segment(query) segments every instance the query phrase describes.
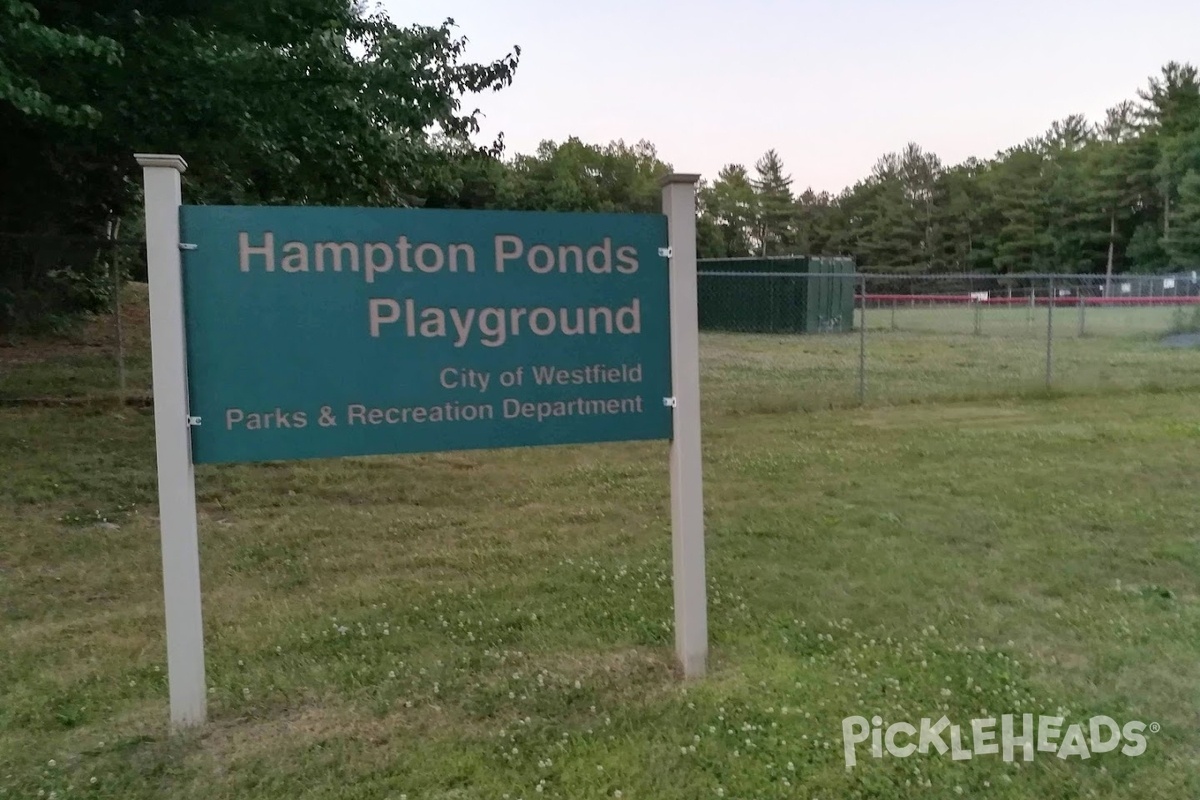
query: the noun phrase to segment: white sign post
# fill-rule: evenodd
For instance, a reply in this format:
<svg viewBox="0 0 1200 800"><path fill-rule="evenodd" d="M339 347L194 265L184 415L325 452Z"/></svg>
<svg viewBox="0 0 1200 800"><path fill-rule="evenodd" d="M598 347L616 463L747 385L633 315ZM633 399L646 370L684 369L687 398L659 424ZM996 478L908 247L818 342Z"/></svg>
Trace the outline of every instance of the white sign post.
<svg viewBox="0 0 1200 800"><path fill-rule="evenodd" d="M696 185L700 175L674 174L663 178L663 210L668 219L670 255L671 364L674 402L670 466L674 604L676 651L685 678L704 677L708 647L700 411L697 274L696 253Z"/></svg>
<svg viewBox="0 0 1200 800"><path fill-rule="evenodd" d="M136 154L137 162L143 167L146 241L149 284L154 410L171 724L177 728L200 724L206 720L206 690L194 470L191 455L179 225L181 198L181 176L187 165L178 155Z"/></svg>

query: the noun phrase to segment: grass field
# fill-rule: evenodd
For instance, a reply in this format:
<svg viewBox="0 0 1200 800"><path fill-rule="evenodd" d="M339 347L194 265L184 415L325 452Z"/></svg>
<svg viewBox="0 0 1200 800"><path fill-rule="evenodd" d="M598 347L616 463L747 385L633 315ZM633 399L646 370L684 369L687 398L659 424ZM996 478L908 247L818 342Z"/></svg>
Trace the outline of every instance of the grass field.
<svg viewBox="0 0 1200 800"><path fill-rule="evenodd" d="M1200 460L1200 353L1161 349L1148 337L1078 339L1056 357L1064 388L1038 395L1039 343L1005 351L986 337L872 333L870 405L854 409L858 337L703 337L704 437L712 653L710 678L685 685L673 675L666 444L650 443L203 468L198 474L211 724L200 733L168 737L152 420L144 404L117 405L103 331L88 330L55 342L20 342L0 352L0 796L72 798L797 798L1194 798L1200 795L1200 513L1192 496ZM853 715L913 722L945 714L956 722L1009 713L1061 714L1071 724L1098 714L1162 725L1138 758L1109 753L1063 760L1042 752L1031 763L927 755L842 762L841 719ZM144 309L131 309L131 395L146 392Z"/></svg>

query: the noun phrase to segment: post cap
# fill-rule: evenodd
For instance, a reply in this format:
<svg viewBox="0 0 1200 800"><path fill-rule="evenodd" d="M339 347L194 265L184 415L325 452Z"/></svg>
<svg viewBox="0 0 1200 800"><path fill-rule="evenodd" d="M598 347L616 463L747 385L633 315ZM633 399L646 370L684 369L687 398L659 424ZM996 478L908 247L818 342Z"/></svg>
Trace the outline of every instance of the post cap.
<svg viewBox="0 0 1200 800"><path fill-rule="evenodd" d="M659 182L660 187L664 187L673 184L684 184L695 185L701 178L700 174L682 173L671 173L662 177Z"/></svg>
<svg viewBox="0 0 1200 800"><path fill-rule="evenodd" d="M158 168L171 168L176 169L179 173L183 173L187 170L187 165L185 161L181 156L173 154L153 154L139 153L134 155L139 165L145 168L157 167Z"/></svg>

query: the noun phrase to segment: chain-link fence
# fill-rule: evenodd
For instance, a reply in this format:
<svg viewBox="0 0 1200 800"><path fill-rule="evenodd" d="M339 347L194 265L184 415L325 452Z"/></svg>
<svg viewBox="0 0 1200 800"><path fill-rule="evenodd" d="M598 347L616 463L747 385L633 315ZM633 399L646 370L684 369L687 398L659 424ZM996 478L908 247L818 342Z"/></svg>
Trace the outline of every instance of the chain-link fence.
<svg viewBox="0 0 1200 800"><path fill-rule="evenodd" d="M1033 393L1200 389L1200 282L1196 274L1113 276L1050 274L1010 276L972 275L850 274L843 272L770 272L728 268L728 262L700 262L700 320L708 390L731 407L817 407L1012 396ZM823 292L836 299L819 307L836 318L806 319L814 313L810 298ZM835 302L848 290L850 302Z"/></svg>
<svg viewBox="0 0 1200 800"><path fill-rule="evenodd" d="M698 291L706 408L718 411L809 409L986 397L1010 397L1047 392L1164 391L1200 389L1200 281L1195 273L1150 276L857 274L843 259L789 260L763 271L761 260L701 261ZM0 233L0 301L28 315L80 320L70 309L88 308L78 340L87 346L55 353L49 344L3 350L6 337L0 335L0 404L112 395L120 403L149 401L149 355L143 241L108 238L7 236Z"/></svg>

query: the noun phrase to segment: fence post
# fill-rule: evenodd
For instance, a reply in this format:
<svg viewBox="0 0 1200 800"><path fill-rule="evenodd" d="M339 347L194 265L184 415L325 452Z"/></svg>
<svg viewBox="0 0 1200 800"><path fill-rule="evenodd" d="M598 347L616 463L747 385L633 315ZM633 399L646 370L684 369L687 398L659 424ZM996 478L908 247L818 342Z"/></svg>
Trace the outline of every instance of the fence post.
<svg viewBox="0 0 1200 800"><path fill-rule="evenodd" d="M123 287L123 272L118 243L120 224L120 219L107 223L108 253L112 276L113 306L116 340L116 355L118 378L118 408L124 410L127 393L127 382L121 296Z"/></svg>
<svg viewBox="0 0 1200 800"><path fill-rule="evenodd" d="M977 298L972 298L972 302L974 306L974 334L978 336L981 334L981 310L982 302Z"/></svg>
<svg viewBox="0 0 1200 800"><path fill-rule="evenodd" d="M866 386L866 277L861 277L860 282L860 342L858 388L858 397L860 405L865 404Z"/></svg>
<svg viewBox="0 0 1200 800"><path fill-rule="evenodd" d="M1036 285L1031 281L1030 288L1029 302L1027 306L1027 326L1032 327L1034 319L1034 311L1036 299Z"/></svg>
<svg viewBox="0 0 1200 800"><path fill-rule="evenodd" d="M1079 322L1079 337L1081 338L1086 335L1086 318L1085 320L1086 308L1085 298L1081 290L1078 296Z"/></svg>
<svg viewBox="0 0 1200 800"><path fill-rule="evenodd" d="M891 315L891 330L893 331L897 330L896 321L896 313L897 301L895 297L892 298Z"/></svg>
<svg viewBox="0 0 1200 800"><path fill-rule="evenodd" d="M1049 280L1049 289L1047 323L1046 364L1046 389L1049 390L1052 386L1053 362L1053 311L1056 299L1056 290L1054 278L1052 276Z"/></svg>

